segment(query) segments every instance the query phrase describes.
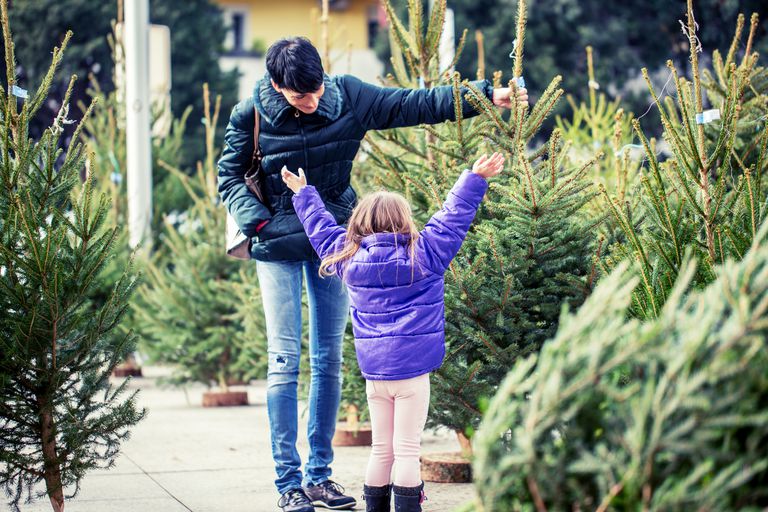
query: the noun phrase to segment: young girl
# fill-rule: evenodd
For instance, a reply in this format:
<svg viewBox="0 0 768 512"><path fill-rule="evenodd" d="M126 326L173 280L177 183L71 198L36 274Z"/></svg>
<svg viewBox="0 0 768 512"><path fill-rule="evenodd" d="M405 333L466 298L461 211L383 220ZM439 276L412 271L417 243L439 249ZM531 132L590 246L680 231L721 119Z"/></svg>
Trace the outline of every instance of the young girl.
<svg viewBox="0 0 768 512"><path fill-rule="evenodd" d="M357 357L360 369L367 382L367 394L373 433L372 450L365 479L364 494L367 512L390 512L390 493L394 494L396 512L419 512L424 498L419 463L421 435L428 413L430 390L429 373L439 368L444 356L444 274L460 247L487 189L486 179L501 173L504 157L496 152L491 157L481 156L471 170L464 171L450 192L441 210L433 216L422 231L417 231L409 204L402 196L389 192L377 192L364 197L355 208L345 229L337 224L314 187L307 183L302 169L297 176L284 168L282 178L294 193L293 204L311 242L321 259L320 275L339 275L348 288Z"/></svg>

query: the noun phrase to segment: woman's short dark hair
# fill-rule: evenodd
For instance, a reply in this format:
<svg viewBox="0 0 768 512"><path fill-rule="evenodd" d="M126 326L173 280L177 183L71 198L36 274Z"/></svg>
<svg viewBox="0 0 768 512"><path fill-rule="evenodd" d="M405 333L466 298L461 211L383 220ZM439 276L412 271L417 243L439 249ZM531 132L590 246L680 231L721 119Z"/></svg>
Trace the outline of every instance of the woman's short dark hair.
<svg viewBox="0 0 768 512"><path fill-rule="evenodd" d="M307 38L301 37L292 37L279 40L270 46L266 55L266 66L268 72L279 87L289 89L301 93L311 93L317 91L323 83L324 73L320 56L317 50Z"/></svg>

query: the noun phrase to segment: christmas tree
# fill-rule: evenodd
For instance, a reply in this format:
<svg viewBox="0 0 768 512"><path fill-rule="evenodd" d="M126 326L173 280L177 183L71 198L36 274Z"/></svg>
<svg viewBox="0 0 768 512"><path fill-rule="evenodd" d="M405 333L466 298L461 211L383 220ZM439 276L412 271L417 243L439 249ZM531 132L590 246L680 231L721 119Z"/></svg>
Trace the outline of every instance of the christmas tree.
<svg viewBox="0 0 768 512"><path fill-rule="evenodd" d="M768 503L768 382L766 372L768 357L768 222L760 230L742 261L728 260L716 269L719 278L701 291L686 294L699 269L696 261L686 261L659 317L643 323L629 315L635 289L643 284L642 273L628 270L626 261L603 280L579 311L563 315L557 335L540 352L518 362L510 371L490 405L477 436L474 472L483 512L521 510L762 510Z"/></svg>
<svg viewBox="0 0 768 512"><path fill-rule="evenodd" d="M92 88L88 91L100 106L83 123L82 139L93 156L93 163L87 168L95 191L110 198L111 206L108 213L108 221L117 226L119 233L116 244L120 249L101 271L91 298L97 305L102 302L120 276L131 255L128 240L128 205L125 175L126 165L126 140L124 107L115 91L107 93L100 89L97 82L92 81ZM161 166L160 161L176 169L179 163L179 155L183 141L185 118L173 120L171 131L165 136L152 136L153 188L152 240L162 239L164 225L162 220L167 212L176 212L186 209L191 202L179 179ZM121 330L134 328L134 313L129 309ZM141 267L146 263L141 257L136 263Z"/></svg>
<svg viewBox="0 0 768 512"><path fill-rule="evenodd" d="M453 84L457 121L420 129L394 130L369 137L371 160L380 170L377 185L404 192L422 223L439 208L443 197L462 170L484 151L503 151L507 156L507 169L494 181L458 256L446 274L446 356L442 368L433 375L431 422L454 429L461 439L469 437L480 421L484 399L493 395L500 380L516 359L538 349L543 341L555 332L559 313L565 303L577 307L591 290L596 219L590 218L586 206L594 194L586 177L596 157L577 167L566 165L567 156L560 132L555 132L540 145L532 142L562 94L559 77L555 77L532 108L514 102L509 113L499 111L473 83L462 81L458 75L438 66L437 46L444 19L445 1L436 2L428 23L424 22L420 1L409 2L409 28L396 16L389 4L394 75L388 78L396 85L412 87ZM520 1L517 16L517 39L512 77L508 82L513 91L522 84L523 58L527 2ZM470 120L463 119L460 104L463 95L482 115ZM503 81L501 72L493 74L497 86Z"/></svg>
<svg viewBox="0 0 768 512"><path fill-rule="evenodd" d="M99 87L98 82L92 81L92 86L88 91L92 98L96 99L100 106L91 117L86 120L83 132L83 140L94 155L94 181L98 189L109 195L113 199L110 214L121 226L127 226L126 149L126 141L124 105L115 91L107 93ZM185 210L193 203L178 178L167 170L160 162L178 169L185 134L184 127L191 109L188 109L181 118L171 120L168 133L160 132L152 134L152 164L153 198L152 227L153 239L158 239L164 228L163 217L170 212L180 212ZM154 109L152 118L155 123L160 122L166 116L160 111Z"/></svg>
<svg viewBox="0 0 768 512"><path fill-rule="evenodd" d="M115 245L120 249L99 274L97 285L90 293L91 300L97 305L103 303L120 277L131 256L128 241L128 206L125 174L126 166L125 91L120 89L118 75L125 76L124 51L116 21L112 20L112 32L107 39L113 58L112 91L106 92L92 74L90 78L90 87L87 92L100 105L83 121L82 140L93 157L93 162L86 171L91 176L94 189L98 194L104 194L111 199L111 207L108 213L108 222L117 226L120 231ZM179 180L158 163L162 161L175 168L179 165L184 137L184 129L190 109L179 119L170 119L170 113L153 104L152 117L154 127L167 123L167 130L154 130L151 138L152 148L153 207L152 220L152 239L157 240L162 234L164 216L166 212L185 210L192 203ZM126 362L118 368L116 374L141 375L140 368L132 353ZM118 335L135 328L134 312L129 309L121 325ZM144 259L140 257L136 262L138 267L143 267ZM85 112L88 107L80 102L80 111ZM118 9L118 16L122 15L122 9Z"/></svg>
<svg viewBox="0 0 768 512"><path fill-rule="evenodd" d="M591 180L602 184L622 202L626 196L628 189L633 187L639 177L640 159L635 156L643 147L632 144L632 114L627 114L621 106L621 97L610 100L604 91L597 92L602 89L595 76L592 46L587 46L586 51L587 60L588 94L588 101L577 104L572 95L565 96L572 110L568 118L557 116L556 124L569 148L567 152L570 159L576 163L591 159L595 150L603 150L604 155L592 168ZM605 206L595 202L594 207L605 209Z"/></svg>
<svg viewBox="0 0 768 512"><path fill-rule="evenodd" d="M105 90L95 76L90 76L89 96L97 100L100 106L84 123L83 140L94 155L94 167L97 171L94 180L98 188L112 198L111 216L118 225L127 225L126 148L125 80L118 77L125 76L125 53L118 24L122 23L122 13L119 9L117 21L112 19L112 33L106 37L112 56L112 81L108 84L109 91ZM163 216L169 212L186 210L193 202L179 180L159 162L175 168L180 166L186 126L192 107L188 107L179 119L174 119L170 113L166 98L154 101L151 107L151 124L153 199L152 225L153 239L158 239L164 227ZM80 103L80 109L84 112L87 106Z"/></svg>
<svg viewBox="0 0 768 512"><path fill-rule="evenodd" d="M134 336L130 333L115 334L137 281L127 267L98 304L89 299L99 285L98 276L113 256L119 231L107 221L110 205L105 195L97 196L90 176L83 185L79 178L91 160L79 139L82 124L78 126L68 146L61 147L74 80L73 76L57 116L38 140L29 137L29 123L45 102L71 33L53 53L52 63L42 83L33 93L22 89L15 76L16 63L9 24L7 0L0 1L5 52L6 86L0 89L0 364L0 463L0 480L15 511L26 493L27 501L47 493L54 511L64 510L65 486L77 493L82 476L91 469L111 466L128 431L144 414L135 406L135 394L124 396L125 384L113 389L107 380L113 368L134 348ZM45 483L45 491L38 492L38 483Z"/></svg>
<svg viewBox="0 0 768 512"><path fill-rule="evenodd" d="M746 252L765 216L765 179L767 135L765 130L755 131L760 121L759 115L766 113L768 82L764 69L757 67L758 55L750 52L758 20L753 16L745 54L740 64L735 62L744 21L740 16L734 40L725 62L717 51L713 58L719 82L709 81L712 93L706 110L699 61L700 48L692 0L688 0L687 23L683 30L690 46L692 82L681 76L672 62L668 62L670 79L677 95L663 100L650 83L647 70L643 70L655 104L659 106L665 141L672 157L663 161L637 120L633 121L634 131L644 149L648 165L635 192L637 200L633 203L602 190L606 203L624 235L624 241L610 248L611 255L606 261L609 269L625 258L639 261L642 283L634 294L632 313L641 318L655 318L660 315L687 255L693 255L698 262L697 272L691 282L692 286L703 286L716 278L715 267L730 258L740 258Z"/></svg>
<svg viewBox="0 0 768 512"><path fill-rule="evenodd" d="M209 386L217 385L224 392L233 384L243 384L251 378L264 375L266 367L266 333L258 290L253 283L257 282L252 268L245 269L241 262L225 256L225 215L219 203L216 181L216 151L214 144L219 111L219 98L211 105L207 84L204 89L206 161L198 163L196 176L190 177L166 163L162 165L182 182L194 205L183 214L183 220L178 226L168 221L159 251L165 255L147 265L147 285L140 290L135 313L151 357L156 361L175 365L175 372L169 380L175 384L199 382Z"/></svg>
<svg viewBox="0 0 768 512"><path fill-rule="evenodd" d="M768 69L758 63L758 54L754 52L755 38L759 24L757 13L753 13L750 20L749 32L745 43L742 38L746 18L741 13L737 20L736 30L725 59L717 49L712 54L712 70L704 69L702 85L711 103L717 105L724 104L727 96L731 93L730 84L734 70L732 65L736 63L735 71L741 70L747 74L747 86L743 91L739 101L740 111L736 126L736 131L733 150L730 156L735 160L731 165L742 172L746 169L751 169L751 174L762 173L767 162L762 161L763 166L759 167L760 152L756 150L761 138L757 136L764 131L768 117ZM737 64L738 50L745 44L743 53L741 57L741 62ZM709 139L717 134L714 129L704 132Z"/></svg>
<svg viewBox="0 0 768 512"><path fill-rule="evenodd" d="M744 56L736 63L745 19L739 16L736 33L726 58L713 54L714 75L705 72L708 82L700 79L698 28L690 0L684 30L691 52L691 81L682 78L670 62L668 71L677 97L663 100L648 82L655 104L659 105L664 137L672 156L664 162L635 119L632 125L648 159L638 186L628 189L625 199L601 190L625 239L610 246L606 266L615 269L577 313L563 316L558 333L539 353L515 364L491 404L478 434L475 473L483 510L546 509L643 510L757 510L768 505L768 458L765 450L768 428L765 369L768 286L768 226L765 222L766 137L759 125L767 104L765 74L751 50L758 18L753 16ZM710 92L707 109L703 92L705 85Z"/></svg>
<svg viewBox="0 0 768 512"><path fill-rule="evenodd" d="M592 166L589 178L595 184L604 188L618 203L627 204L625 208L637 210L640 200L636 192L641 179L644 160L643 146L633 143L632 114L627 114L621 104L621 97L610 100L596 79L592 47L586 47L588 99L578 104L570 94L566 96L572 111L567 118L558 116L555 123L562 133L567 149L564 150L571 165L577 165L591 158L594 151L601 150L604 156ZM591 217L602 220L599 227L598 249L601 263L606 254L605 248L619 246L626 241L626 237L605 201L598 197L586 205ZM655 151L656 141L652 138L648 143Z"/></svg>

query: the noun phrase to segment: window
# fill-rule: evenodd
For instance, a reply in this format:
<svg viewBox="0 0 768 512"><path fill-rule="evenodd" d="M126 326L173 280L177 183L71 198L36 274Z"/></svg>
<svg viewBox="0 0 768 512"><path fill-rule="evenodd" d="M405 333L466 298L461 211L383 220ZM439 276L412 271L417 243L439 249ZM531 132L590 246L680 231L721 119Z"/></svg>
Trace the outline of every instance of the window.
<svg viewBox="0 0 768 512"><path fill-rule="evenodd" d="M228 52L235 53L240 53L247 51L248 37L247 29L248 14L247 7L223 8L224 18L228 29L225 40L225 47Z"/></svg>
<svg viewBox="0 0 768 512"><path fill-rule="evenodd" d="M329 11L342 11L347 10L350 6L350 0L329 0ZM323 2L318 2L321 4Z"/></svg>
<svg viewBox="0 0 768 512"><path fill-rule="evenodd" d="M240 52L244 50L244 14L239 12L233 12L231 21L232 41L232 50L236 52Z"/></svg>
<svg viewBox="0 0 768 512"><path fill-rule="evenodd" d="M383 8L380 3L379 5L369 7L367 11L367 24L368 46L370 48L374 48L377 36L381 27L381 19Z"/></svg>

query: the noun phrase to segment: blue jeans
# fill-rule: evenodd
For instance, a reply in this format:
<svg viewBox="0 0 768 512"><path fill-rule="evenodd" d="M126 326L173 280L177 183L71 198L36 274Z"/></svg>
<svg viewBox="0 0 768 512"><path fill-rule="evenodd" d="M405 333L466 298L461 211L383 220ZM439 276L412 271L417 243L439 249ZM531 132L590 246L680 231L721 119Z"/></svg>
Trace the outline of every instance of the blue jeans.
<svg viewBox="0 0 768 512"><path fill-rule="evenodd" d="M270 426L272 452L277 474L276 485L280 495L296 487L321 483L329 479L331 472L329 465L333 459L332 438L334 434L341 391L342 342L349 313L347 290L341 280L335 277L320 278L318 274L319 261L273 262L257 261L257 270L266 318L268 345L267 405ZM309 337L311 378L309 400L309 417L308 430L309 456L302 479L300 456L296 448L298 421L297 389L302 334L301 301L304 278L306 279L309 311Z"/></svg>

